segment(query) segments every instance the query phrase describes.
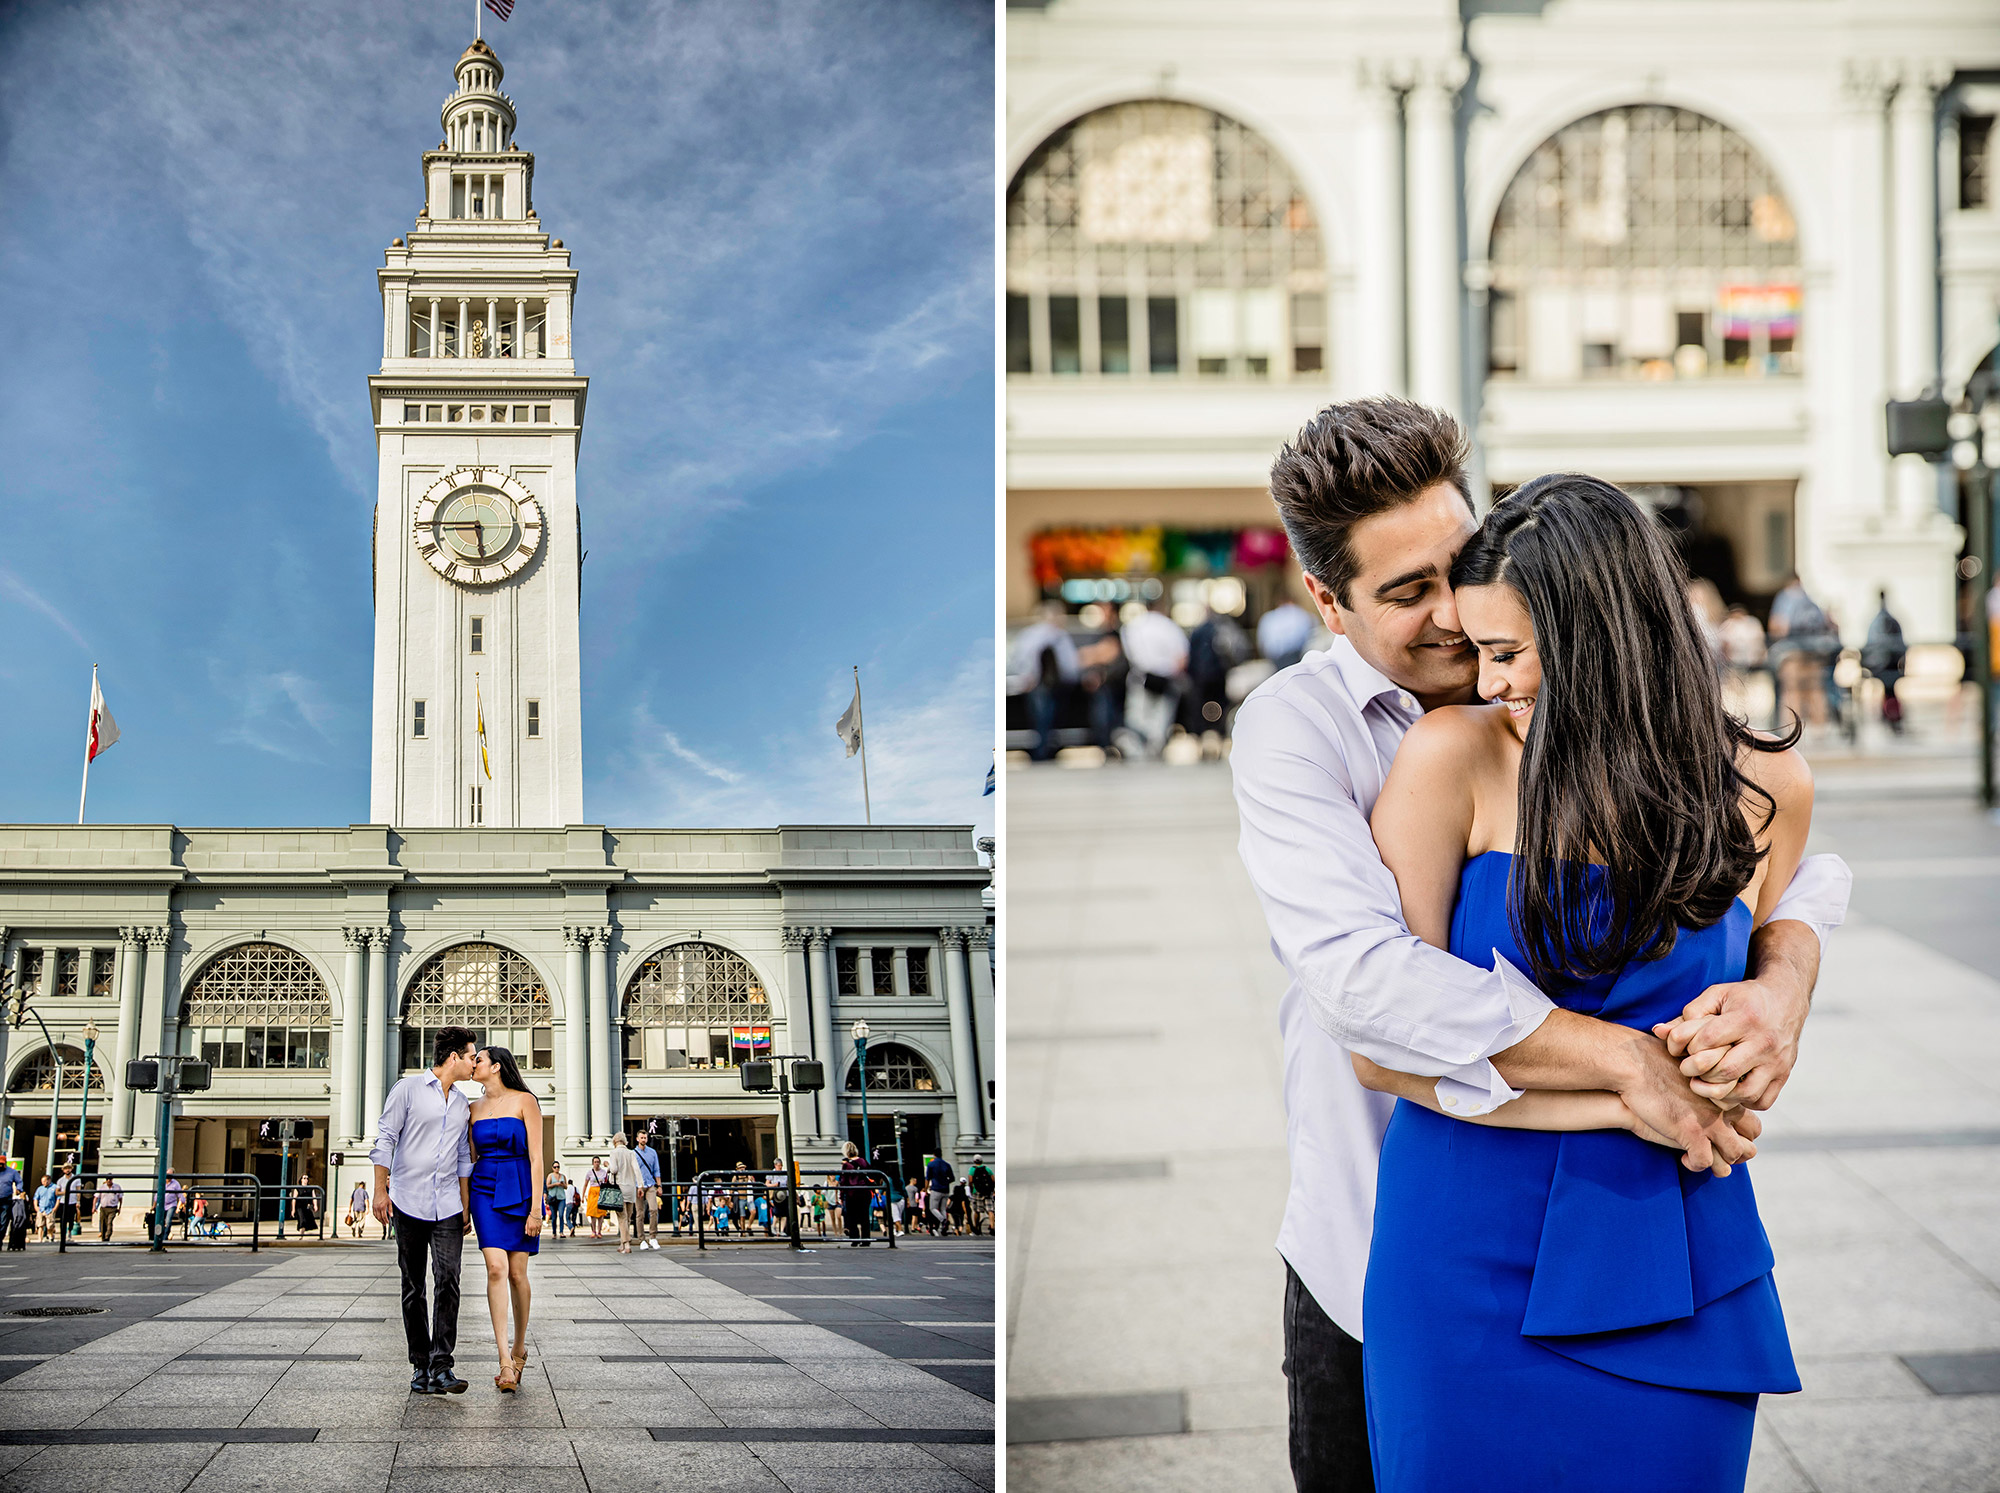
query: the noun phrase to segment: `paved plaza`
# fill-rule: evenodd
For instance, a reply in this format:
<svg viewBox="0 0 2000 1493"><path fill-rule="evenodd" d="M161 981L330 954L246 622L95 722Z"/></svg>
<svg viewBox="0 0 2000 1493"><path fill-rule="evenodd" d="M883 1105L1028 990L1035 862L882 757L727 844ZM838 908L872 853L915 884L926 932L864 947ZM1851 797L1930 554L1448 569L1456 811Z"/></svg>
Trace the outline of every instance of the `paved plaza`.
<svg viewBox="0 0 2000 1493"><path fill-rule="evenodd" d="M410 1395L393 1244L373 1241L248 1251L191 1246L157 1257L139 1247L88 1245L58 1257L50 1245L0 1259L0 1490L83 1484L102 1493L249 1490L571 1490L606 1493L675 1487L805 1493L879 1482L914 1491L994 1487L992 1240L912 1240L899 1250L828 1247L797 1255L774 1243L696 1251L686 1244L625 1256L586 1239L547 1244L534 1264L528 1369L519 1394L499 1395L480 1257L468 1242L456 1366L471 1388L459 1396ZM10 1313L53 1304L104 1308L90 1317L22 1318Z"/></svg>
<svg viewBox="0 0 2000 1493"><path fill-rule="evenodd" d="M1008 1467L1012 1490L1288 1489L1280 1313L1284 1268L1273 1247L1287 1185L1276 1008L1284 983L1235 849L1236 821L1226 765L1015 771L1010 775ZM1959 762L1830 761L1821 766L1813 848L1842 852L1857 876L1851 920L1832 945L1796 1075L1770 1119L1765 1150L1753 1165L1805 1393L1764 1399L1749 1486L1757 1493L1992 1493L2000 1488L2000 1075L2000 830L1970 807L1968 765Z"/></svg>

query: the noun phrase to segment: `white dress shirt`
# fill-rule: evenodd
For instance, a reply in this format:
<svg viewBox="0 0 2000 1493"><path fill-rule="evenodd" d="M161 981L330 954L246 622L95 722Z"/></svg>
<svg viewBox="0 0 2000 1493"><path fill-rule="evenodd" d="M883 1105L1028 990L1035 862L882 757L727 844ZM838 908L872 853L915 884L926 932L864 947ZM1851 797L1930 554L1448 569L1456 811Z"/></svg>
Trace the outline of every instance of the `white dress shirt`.
<svg viewBox="0 0 2000 1493"><path fill-rule="evenodd" d="M1554 1007L1526 976L1499 958L1484 970L1424 943L1404 927L1397 884L1379 856L1367 822L1403 736L1423 712L1416 700L1363 660L1346 638L1336 636L1330 647L1275 675L1246 700L1238 713L1230 761L1241 820L1240 853L1265 910L1275 952L1291 979L1280 1005L1291 1184L1277 1247L1327 1315L1358 1339L1379 1153L1394 1097L1361 1088L1347 1055L1355 1051L1394 1071L1439 1076L1438 1099L1449 1111L1478 1116L1517 1096L1489 1060L1533 1033ZM1837 856L1813 856L1804 861L1773 916L1806 921L1824 938L1844 919L1851 877Z"/></svg>
<svg viewBox="0 0 2000 1493"><path fill-rule="evenodd" d="M1073 684L1079 676L1080 666L1075 642L1066 629L1054 623L1037 619L1025 627L1013 640L1009 653L1007 691L1010 695L1030 692L1040 685L1041 655L1044 650L1052 651L1060 683Z"/></svg>
<svg viewBox="0 0 2000 1493"><path fill-rule="evenodd" d="M445 1088L432 1070L403 1077L390 1091L378 1126L376 1143L370 1152L370 1163L389 1169L389 1197L395 1209L412 1217L435 1221L457 1216L465 1210L458 1183L472 1173L468 1102L455 1086Z"/></svg>

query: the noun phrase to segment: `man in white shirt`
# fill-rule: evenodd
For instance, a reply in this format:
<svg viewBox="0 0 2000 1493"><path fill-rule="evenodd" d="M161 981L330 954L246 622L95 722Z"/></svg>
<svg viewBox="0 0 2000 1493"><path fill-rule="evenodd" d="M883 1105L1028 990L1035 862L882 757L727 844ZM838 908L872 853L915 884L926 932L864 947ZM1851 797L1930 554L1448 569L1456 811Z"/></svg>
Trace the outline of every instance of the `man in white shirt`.
<svg viewBox="0 0 2000 1493"><path fill-rule="evenodd" d="M1278 1244L1288 1266L1285 1330L1293 1476L1302 1493L1356 1493L1373 1488L1361 1391L1361 1310L1380 1144L1394 1098L1362 1089L1351 1068L1350 1051L1400 1072L1435 1076L1446 1112L1481 1116L1530 1088L1613 1090L1652 1127L1682 1144L1691 1170L1740 1157L1792 1068L1826 933L1844 918L1849 877L1837 857L1808 857L1771 920L1752 937L1747 980L1706 991L1664 1038L1558 1009L1510 964L1483 970L1417 940L1403 924L1397 885L1377 854L1367 820L1403 735L1425 710L1472 700L1478 662L1459 627L1446 575L1475 524L1467 496L1465 437L1448 415L1399 400L1374 399L1326 408L1273 463L1272 492L1333 645L1274 676L1240 707L1231 762L1242 825L1240 849L1291 983L1281 1003L1291 1187ZM1710 1101L1726 1097L1745 1107L1726 1112Z"/></svg>
<svg viewBox="0 0 2000 1493"><path fill-rule="evenodd" d="M433 1068L401 1078L388 1093L370 1157L375 1173L375 1217L386 1226L394 1209L403 1319L412 1374L411 1391L420 1394L462 1393L468 1386L453 1368L460 1295L462 1240L471 1227L468 1180L472 1171L468 1101L454 1086L472 1076L477 1034L455 1025L435 1033ZM425 1299L425 1260L429 1260L432 1305L427 1321Z"/></svg>
<svg viewBox="0 0 2000 1493"><path fill-rule="evenodd" d="M1143 741L1147 753L1157 757L1166 744L1175 719L1189 654L1188 637L1168 613L1163 599L1123 624L1120 641L1130 665L1126 711L1127 724Z"/></svg>

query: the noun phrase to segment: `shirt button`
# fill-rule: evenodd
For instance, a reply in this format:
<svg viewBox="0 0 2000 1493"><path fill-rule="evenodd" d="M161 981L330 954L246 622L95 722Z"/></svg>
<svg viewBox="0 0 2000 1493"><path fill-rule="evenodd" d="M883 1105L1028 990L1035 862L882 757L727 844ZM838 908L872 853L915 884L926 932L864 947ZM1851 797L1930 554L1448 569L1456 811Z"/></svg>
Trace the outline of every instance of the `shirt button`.
<svg viewBox="0 0 2000 1493"><path fill-rule="evenodd" d="M1407 710L1416 710L1416 703L1413 697L1407 692L1403 692L1398 695L1398 699L1401 705Z"/></svg>

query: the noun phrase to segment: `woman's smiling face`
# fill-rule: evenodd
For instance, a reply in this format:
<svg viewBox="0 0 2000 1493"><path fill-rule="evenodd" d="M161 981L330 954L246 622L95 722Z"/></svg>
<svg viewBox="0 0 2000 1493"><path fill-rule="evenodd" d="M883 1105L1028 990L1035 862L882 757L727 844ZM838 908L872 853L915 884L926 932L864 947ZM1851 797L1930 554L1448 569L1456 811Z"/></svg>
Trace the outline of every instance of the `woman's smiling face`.
<svg viewBox="0 0 2000 1493"><path fill-rule="evenodd" d="M1525 741L1542 684L1542 673L1529 614L1520 594L1509 585L1465 586L1454 593L1461 624L1478 653L1478 692L1481 697L1506 707L1514 734Z"/></svg>

